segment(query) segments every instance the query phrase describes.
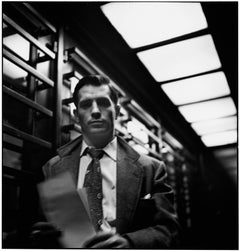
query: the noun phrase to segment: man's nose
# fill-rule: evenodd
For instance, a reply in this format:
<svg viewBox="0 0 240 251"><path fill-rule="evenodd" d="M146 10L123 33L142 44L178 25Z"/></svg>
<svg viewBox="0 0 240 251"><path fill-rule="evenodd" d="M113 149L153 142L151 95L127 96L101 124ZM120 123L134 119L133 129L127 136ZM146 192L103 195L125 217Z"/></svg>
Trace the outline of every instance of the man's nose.
<svg viewBox="0 0 240 251"><path fill-rule="evenodd" d="M96 101L93 101L92 106L92 112L91 113L92 117L96 119L101 117L101 112L98 105Z"/></svg>

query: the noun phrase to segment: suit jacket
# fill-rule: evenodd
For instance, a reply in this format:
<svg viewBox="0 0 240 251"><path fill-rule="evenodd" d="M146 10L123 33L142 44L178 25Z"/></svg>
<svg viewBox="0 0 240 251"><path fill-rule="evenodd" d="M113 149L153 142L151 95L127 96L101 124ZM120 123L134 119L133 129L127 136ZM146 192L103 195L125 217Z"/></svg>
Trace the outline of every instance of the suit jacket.
<svg viewBox="0 0 240 251"><path fill-rule="evenodd" d="M116 231L128 239L134 248L171 248L175 247L178 239L178 226L177 219L173 205L173 190L165 183L166 173L164 163L155 159L144 155L140 155L122 139L118 136L117 161L117 192L116 223ZM78 175L82 137L76 139L58 149L58 155L47 162L43 168L44 173L47 179L67 170L71 172L77 185ZM143 197L148 194L152 196L148 199Z"/></svg>

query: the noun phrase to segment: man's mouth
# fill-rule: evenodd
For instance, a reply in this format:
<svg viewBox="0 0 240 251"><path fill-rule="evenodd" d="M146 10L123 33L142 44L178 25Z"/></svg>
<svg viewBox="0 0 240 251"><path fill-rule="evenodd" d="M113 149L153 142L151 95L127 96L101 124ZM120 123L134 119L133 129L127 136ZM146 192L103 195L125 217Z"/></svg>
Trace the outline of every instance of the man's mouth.
<svg viewBox="0 0 240 251"><path fill-rule="evenodd" d="M88 123L91 125L101 125L105 122L102 120L92 120Z"/></svg>

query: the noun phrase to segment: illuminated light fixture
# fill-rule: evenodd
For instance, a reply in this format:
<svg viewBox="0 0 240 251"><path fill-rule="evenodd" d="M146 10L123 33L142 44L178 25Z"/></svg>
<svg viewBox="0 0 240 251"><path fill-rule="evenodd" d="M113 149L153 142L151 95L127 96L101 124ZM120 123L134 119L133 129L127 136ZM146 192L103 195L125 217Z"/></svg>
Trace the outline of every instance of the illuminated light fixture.
<svg viewBox="0 0 240 251"><path fill-rule="evenodd" d="M207 28L207 22L201 7L200 3L165 3L155 2L149 3L139 2L133 3L126 2L122 3L110 3L102 6L101 8L103 12L115 28L122 36L131 48L139 47L159 42L190 33Z"/></svg>
<svg viewBox="0 0 240 251"><path fill-rule="evenodd" d="M165 84L161 86L164 91L175 105L180 105L216 98L229 95L230 91L224 72L217 72L200 76L186 79Z"/></svg>
<svg viewBox="0 0 240 251"><path fill-rule="evenodd" d="M155 80L159 82L166 81L201 73L220 68L221 64L211 35L206 35L197 37L174 43L167 45L162 46L147 50L137 53L137 55L142 62L146 67Z"/></svg>
<svg viewBox="0 0 240 251"><path fill-rule="evenodd" d="M230 130L232 131L227 131L213 134L205 135L201 137L202 140L204 144L208 147L218 146L223 145L232 144L237 142L237 130Z"/></svg>
<svg viewBox="0 0 240 251"><path fill-rule="evenodd" d="M179 110L188 122L194 122L213 119L234 115L236 114L236 109L234 104L231 98L227 97L228 98L222 98L214 100L197 103L178 107Z"/></svg>
<svg viewBox="0 0 240 251"><path fill-rule="evenodd" d="M232 117L227 117L218 119L203 121L190 124L197 134L201 136L205 134L216 133L222 131L237 129L237 117L235 116L230 116Z"/></svg>
<svg viewBox="0 0 240 251"><path fill-rule="evenodd" d="M13 34L15 35L8 36L3 38L3 44L5 45L10 49L15 52L26 61L30 60L29 59L30 48L30 44L28 41L18 34Z"/></svg>

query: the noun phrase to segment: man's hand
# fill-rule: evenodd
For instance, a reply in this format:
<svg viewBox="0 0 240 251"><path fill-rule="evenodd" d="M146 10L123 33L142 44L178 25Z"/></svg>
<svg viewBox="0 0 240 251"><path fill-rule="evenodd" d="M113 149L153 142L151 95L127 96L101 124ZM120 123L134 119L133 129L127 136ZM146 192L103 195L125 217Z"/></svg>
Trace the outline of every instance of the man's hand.
<svg viewBox="0 0 240 251"><path fill-rule="evenodd" d="M130 248L130 245L127 239L119 235L112 232L98 232L95 236L91 238L84 243L83 248L97 248L95 249L102 248Z"/></svg>
<svg viewBox="0 0 240 251"><path fill-rule="evenodd" d="M33 225L32 230L30 234L30 238L32 243L32 246L36 248L59 248L61 247L59 241L58 243L58 239L61 235L61 230L57 228L50 223L46 222L37 222L37 223Z"/></svg>

